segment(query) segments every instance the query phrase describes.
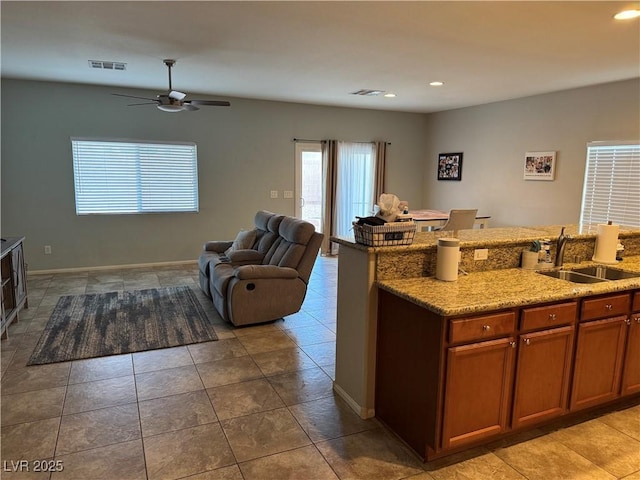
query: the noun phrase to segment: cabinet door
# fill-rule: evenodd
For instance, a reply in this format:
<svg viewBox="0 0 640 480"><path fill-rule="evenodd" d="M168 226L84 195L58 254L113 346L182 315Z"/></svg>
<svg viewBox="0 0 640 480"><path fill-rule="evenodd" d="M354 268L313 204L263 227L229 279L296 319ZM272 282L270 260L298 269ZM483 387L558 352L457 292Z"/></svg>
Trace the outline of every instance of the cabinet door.
<svg viewBox="0 0 640 480"><path fill-rule="evenodd" d="M566 412L568 408L569 383L573 350L574 326L558 328L520 335L519 342L516 369L515 391L513 406L513 417L512 426L515 428L535 423L558 416Z"/></svg>
<svg viewBox="0 0 640 480"><path fill-rule="evenodd" d="M507 428L515 346L513 337L448 348L447 360L442 448L449 448L464 444L502 432Z"/></svg>
<svg viewBox="0 0 640 480"><path fill-rule="evenodd" d="M571 403L571 409L574 410L596 405L617 398L620 387L622 364L627 327L627 316L620 316L612 318L579 324Z"/></svg>
<svg viewBox="0 0 640 480"><path fill-rule="evenodd" d="M627 347L625 357L622 385L622 395L626 395L640 392L640 313L632 315L628 331Z"/></svg>

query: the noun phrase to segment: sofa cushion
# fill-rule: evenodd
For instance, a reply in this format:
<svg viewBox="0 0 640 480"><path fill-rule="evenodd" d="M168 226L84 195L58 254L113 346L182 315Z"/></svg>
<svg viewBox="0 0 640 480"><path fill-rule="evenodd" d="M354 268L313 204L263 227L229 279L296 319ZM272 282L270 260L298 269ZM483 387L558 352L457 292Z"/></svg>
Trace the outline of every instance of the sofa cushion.
<svg viewBox="0 0 640 480"><path fill-rule="evenodd" d="M256 215L255 221L257 229L257 238L253 248L264 255L263 263L268 264L271 256L275 250L280 239L279 234L279 228L284 216L264 211L259 211Z"/></svg>
<svg viewBox="0 0 640 480"><path fill-rule="evenodd" d="M239 250L243 250L251 248L255 242L257 233L256 229L246 231L242 229L237 235L231 246L225 251L225 256L230 256L231 253Z"/></svg>
<svg viewBox="0 0 640 480"><path fill-rule="evenodd" d="M265 256L256 250L250 249L244 249L242 250L237 250L232 252L227 256L230 262L235 265L261 264Z"/></svg>
<svg viewBox="0 0 640 480"><path fill-rule="evenodd" d="M293 217L286 217L281 221L279 228L279 235L289 242L305 245L309 242L315 230L314 226L310 223Z"/></svg>

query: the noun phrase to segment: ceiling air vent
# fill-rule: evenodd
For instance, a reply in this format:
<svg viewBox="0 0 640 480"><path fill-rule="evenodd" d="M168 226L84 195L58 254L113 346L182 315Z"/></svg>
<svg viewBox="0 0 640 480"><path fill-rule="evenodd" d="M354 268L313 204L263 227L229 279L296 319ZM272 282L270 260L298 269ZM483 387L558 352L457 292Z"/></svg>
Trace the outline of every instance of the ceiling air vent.
<svg viewBox="0 0 640 480"><path fill-rule="evenodd" d="M89 60L89 64L91 68L111 70L118 70L122 71L126 70L126 63L121 62L103 61Z"/></svg>
<svg viewBox="0 0 640 480"><path fill-rule="evenodd" d="M375 96L383 94L385 92L382 90L362 89L350 93L353 95L368 96Z"/></svg>

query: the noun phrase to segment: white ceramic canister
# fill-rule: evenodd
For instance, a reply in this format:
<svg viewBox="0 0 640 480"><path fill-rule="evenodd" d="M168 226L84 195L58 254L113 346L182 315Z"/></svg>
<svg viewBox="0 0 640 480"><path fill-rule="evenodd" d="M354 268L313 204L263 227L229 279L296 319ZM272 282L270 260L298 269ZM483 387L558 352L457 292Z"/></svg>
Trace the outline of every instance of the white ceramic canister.
<svg viewBox="0 0 640 480"><path fill-rule="evenodd" d="M460 246L459 239L453 238L439 238L437 245L437 253L436 276L437 279L445 281L456 281L458 277L458 269Z"/></svg>

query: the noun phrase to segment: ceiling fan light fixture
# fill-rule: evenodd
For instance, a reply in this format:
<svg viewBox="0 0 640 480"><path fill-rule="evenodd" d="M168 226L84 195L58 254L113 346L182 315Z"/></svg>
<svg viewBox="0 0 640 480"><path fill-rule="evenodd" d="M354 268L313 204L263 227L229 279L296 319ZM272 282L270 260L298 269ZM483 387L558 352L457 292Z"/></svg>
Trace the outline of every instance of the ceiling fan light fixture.
<svg viewBox="0 0 640 480"><path fill-rule="evenodd" d="M172 104L161 104L157 105L157 108L165 112L170 112L172 113L182 111L183 109L182 105Z"/></svg>

